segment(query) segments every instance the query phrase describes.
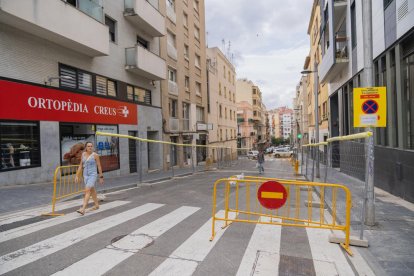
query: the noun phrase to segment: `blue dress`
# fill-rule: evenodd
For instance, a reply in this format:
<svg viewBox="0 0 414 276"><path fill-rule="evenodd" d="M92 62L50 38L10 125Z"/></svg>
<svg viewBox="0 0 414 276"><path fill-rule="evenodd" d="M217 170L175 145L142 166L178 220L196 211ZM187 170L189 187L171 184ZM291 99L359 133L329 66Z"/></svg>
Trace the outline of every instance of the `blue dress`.
<svg viewBox="0 0 414 276"><path fill-rule="evenodd" d="M95 184L98 176L97 167L96 161L94 157L95 153L93 153L88 157L90 158L86 158L86 153L82 153L83 171L83 176L84 178L85 188L91 188L95 187Z"/></svg>

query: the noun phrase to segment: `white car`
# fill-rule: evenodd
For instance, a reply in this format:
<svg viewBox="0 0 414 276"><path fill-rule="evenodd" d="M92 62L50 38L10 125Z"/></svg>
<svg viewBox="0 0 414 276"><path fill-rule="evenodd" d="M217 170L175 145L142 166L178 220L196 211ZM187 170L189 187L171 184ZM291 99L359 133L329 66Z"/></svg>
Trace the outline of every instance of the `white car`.
<svg viewBox="0 0 414 276"><path fill-rule="evenodd" d="M273 151L274 157L278 158L283 157L291 157L293 155L293 151L287 148L278 148L280 149L276 149Z"/></svg>
<svg viewBox="0 0 414 276"><path fill-rule="evenodd" d="M250 158L252 159L256 159L259 152L255 150L251 151L250 150L247 154L247 156L250 160Z"/></svg>

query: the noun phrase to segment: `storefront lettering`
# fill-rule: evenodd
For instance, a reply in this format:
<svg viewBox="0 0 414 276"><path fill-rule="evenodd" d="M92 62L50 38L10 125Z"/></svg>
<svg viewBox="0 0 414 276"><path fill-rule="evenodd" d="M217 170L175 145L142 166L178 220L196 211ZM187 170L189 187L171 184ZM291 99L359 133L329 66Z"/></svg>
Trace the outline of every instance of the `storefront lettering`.
<svg viewBox="0 0 414 276"><path fill-rule="evenodd" d="M47 99L43 98L29 97L28 100L28 105L32 108L46 109L53 110L65 111L74 112L89 113L89 111L87 107L87 105L81 103L71 102L70 98L66 101L60 100Z"/></svg>
<svg viewBox="0 0 414 276"><path fill-rule="evenodd" d="M107 115L116 116L116 108L113 108L101 106L95 106L94 109L95 114L103 115Z"/></svg>

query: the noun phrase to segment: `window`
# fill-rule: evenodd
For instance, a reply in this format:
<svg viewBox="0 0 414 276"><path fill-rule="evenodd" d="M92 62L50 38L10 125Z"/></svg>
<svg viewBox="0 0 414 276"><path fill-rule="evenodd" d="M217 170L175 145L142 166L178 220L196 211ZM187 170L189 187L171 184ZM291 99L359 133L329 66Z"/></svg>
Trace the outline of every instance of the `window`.
<svg viewBox="0 0 414 276"><path fill-rule="evenodd" d="M200 40L200 31L198 27L196 26L194 26L194 37L198 40Z"/></svg>
<svg viewBox="0 0 414 276"><path fill-rule="evenodd" d="M222 141L222 135L223 137L222 133L222 129L220 129L220 141Z"/></svg>
<svg viewBox="0 0 414 276"><path fill-rule="evenodd" d="M225 119L227 119L227 108L225 108L225 112L224 113L225 115Z"/></svg>
<svg viewBox="0 0 414 276"><path fill-rule="evenodd" d="M228 80L230 83L231 79L230 70L229 72L228 70Z"/></svg>
<svg viewBox="0 0 414 276"><path fill-rule="evenodd" d="M232 110L230 109L229 113L230 117L230 120L232 120L232 115L233 117L232 112Z"/></svg>
<svg viewBox="0 0 414 276"><path fill-rule="evenodd" d="M189 46L185 44L184 45L184 55L185 59L187 59L188 61L189 57Z"/></svg>
<svg viewBox="0 0 414 276"><path fill-rule="evenodd" d="M190 88L190 81L189 76L185 76L185 86L186 90L189 90Z"/></svg>
<svg viewBox="0 0 414 276"><path fill-rule="evenodd" d="M229 90L229 100L231 101L232 100L231 97L231 92Z"/></svg>
<svg viewBox="0 0 414 276"><path fill-rule="evenodd" d="M190 117L190 104L188 103L183 103L183 118L185 119L189 119Z"/></svg>
<svg viewBox="0 0 414 276"><path fill-rule="evenodd" d="M356 18L355 1L351 6L351 37L352 49L354 49L356 47L357 43L356 23Z"/></svg>
<svg viewBox="0 0 414 276"><path fill-rule="evenodd" d="M72 68L65 66L60 66L59 70L60 80L60 87L65 88L77 89L85 91L91 92L93 91L92 80L92 74L82 71L78 69Z"/></svg>
<svg viewBox="0 0 414 276"><path fill-rule="evenodd" d="M201 63L200 56L196 54L194 62L194 65L199 68L201 68Z"/></svg>
<svg viewBox="0 0 414 276"><path fill-rule="evenodd" d="M219 115L221 119L222 117L222 105L219 105Z"/></svg>
<svg viewBox="0 0 414 276"><path fill-rule="evenodd" d="M225 85L224 88L224 97L227 98L227 89Z"/></svg>
<svg viewBox="0 0 414 276"><path fill-rule="evenodd" d="M177 78L176 74L176 70L169 68L168 71L168 77L169 81L176 83Z"/></svg>
<svg viewBox="0 0 414 276"><path fill-rule="evenodd" d="M176 38L175 34L171 33L173 32L167 31L167 44L174 47L175 49L176 47Z"/></svg>
<svg viewBox="0 0 414 276"><path fill-rule="evenodd" d="M403 73L403 90L404 88L403 97L404 101L406 104L405 112L403 113L406 118L406 124L403 129L405 129L404 133L406 142L405 148L414 149L414 53L402 59Z"/></svg>
<svg viewBox="0 0 414 276"><path fill-rule="evenodd" d="M175 0L166 0L167 9L168 8L169 8L173 10L174 12L175 10Z"/></svg>
<svg viewBox="0 0 414 276"><path fill-rule="evenodd" d="M205 108L198 106L196 108L196 118L197 122L204 122L204 109Z"/></svg>
<svg viewBox="0 0 414 276"><path fill-rule="evenodd" d="M35 122L26 122L0 121L0 131L1 161L0 172L7 170L20 169L32 167L36 167L41 165L40 150L40 140L39 123Z"/></svg>
<svg viewBox="0 0 414 276"><path fill-rule="evenodd" d="M107 25L109 29L109 35L110 41L115 42L116 42L116 21L115 21L107 16L106 14L105 16L105 25Z"/></svg>
<svg viewBox="0 0 414 276"><path fill-rule="evenodd" d="M183 16L183 24L187 29L188 27L188 16L184 11Z"/></svg>
<svg viewBox="0 0 414 276"><path fill-rule="evenodd" d="M220 83L219 81L219 95L223 95L222 94L221 81Z"/></svg>
<svg viewBox="0 0 414 276"><path fill-rule="evenodd" d="M256 105L257 104L257 100L255 99L253 99L253 105Z"/></svg>
<svg viewBox="0 0 414 276"><path fill-rule="evenodd" d="M223 78L226 79L226 68L223 64Z"/></svg>
<svg viewBox="0 0 414 276"><path fill-rule="evenodd" d="M152 100L151 91L149 90L145 90L145 89L129 85L127 85L127 96L128 100L131 100L135 102L141 102L150 105L152 104Z"/></svg>
<svg viewBox="0 0 414 276"><path fill-rule="evenodd" d="M149 42L143 38L139 36L137 36L137 44L141 46L146 49L149 49Z"/></svg>
<svg viewBox="0 0 414 276"><path fill-rule="evenodd" d="M195 89L196 95L201 96L201 83L197 82L196 83Z"/></svg>
<svg viewBox="0 0 414 276"><path fill-rule="evenodd" d="M383 0L383 4L384 10L391 4L393 0Z"/></svg>
<svg viewBox="0 0 414 276"><path fill-rule="evenodd" d="M237 102L236 101L236 94L233 93L233 103Z"/></svg>
<svg viewBox="0 0 414 276"><path fill-rule="evenodd" d="M179 117L178 116L178 105L177 100L174 99L170 99L169 104L169 113L170 117L175 118Z"/></svg>
<svg viewBox="0 0 414 276"><path fill-rule="evenodd" d="M116 82L112 80L110 80L105 77L100 76L96 76L96 93L100 95L111 96L116 97Z"/></svg>

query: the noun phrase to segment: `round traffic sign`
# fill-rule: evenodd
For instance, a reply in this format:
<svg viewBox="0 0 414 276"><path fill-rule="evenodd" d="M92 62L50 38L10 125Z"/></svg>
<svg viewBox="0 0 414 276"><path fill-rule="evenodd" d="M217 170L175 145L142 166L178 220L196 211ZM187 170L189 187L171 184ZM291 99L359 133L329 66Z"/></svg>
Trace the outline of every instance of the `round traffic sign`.
<svg viewBox="0 0 414 276"><path fill-rule="evenodd" d="M378 103L375 101L370 99L363 102L362 107L362 111L366 114L373 114L377 112L379 107Z"/></svg>
<svg viewBox="0 0 414 276"><path fill-rule="evenodd" d="M262 206L268 209L277 209L283 206L285 203L287 199L287 192L284 186L278 182L274 181L269 181L265 182L260 186L258 190L257 195L259 201Z"/></svg>

